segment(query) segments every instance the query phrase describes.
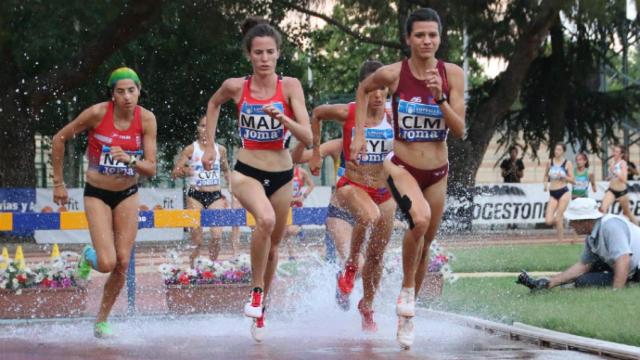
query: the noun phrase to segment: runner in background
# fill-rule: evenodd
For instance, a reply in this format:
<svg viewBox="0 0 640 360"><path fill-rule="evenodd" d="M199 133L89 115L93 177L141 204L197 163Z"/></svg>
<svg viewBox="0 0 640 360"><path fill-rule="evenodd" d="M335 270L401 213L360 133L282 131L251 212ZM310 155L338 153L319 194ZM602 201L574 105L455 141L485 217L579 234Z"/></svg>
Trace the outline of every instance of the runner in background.
<svg viewBox="0 0 640 360"><path fill-rule="evenodd" d="M561 243L564 239L564 213L571 199L568 186L569 183L574 183L573 170L573 166L571 162L565 158L566 145L563 143L557 143L554 147L554 152L552 157L546 167L543 181L544 185L544 192L548 189L550 195L546 210L545 219L545 223L551 226L555 225L558 239Z"/></svg>
<svg viewBox="0 0 640 360"><path fill-rule="evenodd" d="M338 302L348 298L353 289L359 268L358 260L368 231L370 231L369 241L366 249L365 262L361 270L364 294L358 305L358 309L362 317L362 331L373 332L377 331L377 325L373 318L373 302L381 277L383 255L391 235L396 207L391 198L391 194L384 185L383 161L393 147L393 130L385 109L388 89L380 88L368 94L369 100L365 123L366 150L358 157L359 165L352 162L346 164L345 172L336 185L335 193L338 204L352 214L355 221L351 235L349 255L344 265L344 270L338 273L337 282ZM310 163L312 171L317 172L321 163L321 155L319 150L321 133L321 121L333 120L342 123L343 150L345 154L345 158L349 157L349 148L355 128L356 103L344 104L322 105L315 108L312 113L312 127L314 143L314 154ZM383 65L376 61L366 61L361 68L359 80L361 82Z"/></svg>
<svg viewBox="0 0 640 360"><path fill-rule="evenodd" d="M605 193L604 197L601 204L600 211L606 214L613 203L617 201L619 203L623 213L631 222L637 225L638 222L630 208L630 202L628 194L628 169L626 161L624 159L626 152L626 148L622 145L615 145L613 149L613 157L610 163L607 180L609 180L609 187Z"/></svg>
<svg viewBox="0 0 640 360"><path fill-rule="evenodd" d="M156 173L156 140L157 126L154 114L138 105L141 87L141 82L136 72L129 68L123 67L113 71L107 82L110 100L93 105L86 109L54 136L52 142L52 156L54 191L54 202L61 206L67 203L68 195L63 179L63 161L66 141L87 130L88 134L86 183L84 191L84 206L93 248L88 245L82 250L78 271L79 278L88 279L92 269L109 274L105 285L99 310L94 327L94 335L99 338L110 337L113 332L107 320L113 306L125 282L132 250L138 230L138 211L140 204L137 185L140 176L153 177Z"/></svg>
<svg viewBox="0 0 640 360"><path fill-rule="evenodd" d="M293 188L293 198L291 204L291 208L302 208L304 202L315 187L310 175L301 167L297 165L294 165ZM285 232L284 239L288 252L289 260L295 260L294 245L294 238L301 233L301 227L297 225L289 225Z"/></svg>
<svg viewBox="0 0 640 360"><path fill-rule="evenodd" d="M589 184L594 192L597 191L594 174L589 169L589 160L586 154L580 151L575 157L576 166L574 170L574 178L575 182L572 188L572 200L577 198L584 197L589 197Z"/></svg>
<svg viewBox="0 0 640 360"><path fill-rule="evenodd" d="M229 206L222 192L221 171L224 176L225 181L228 185L230 172L227 157L227 150L223 145L215 144L217 157L214 162L213 169L209 171L205 170L202 164L202 157L206 141L206 117L202 117L199 121L197 127L197 140L183 149L174 167L172 174L174 178L181 177L188 178L189 187L187 191L186 208L195 210L210 209L224 209ZM204 241L202 228L200 226L191 228L191 238L194 248L189 257L191 266L193 269L195 260L199 255ZM211 260L216 260L220 253L222 233L222 227L210 227L211 239L209 243L209 256Z"/></svg>

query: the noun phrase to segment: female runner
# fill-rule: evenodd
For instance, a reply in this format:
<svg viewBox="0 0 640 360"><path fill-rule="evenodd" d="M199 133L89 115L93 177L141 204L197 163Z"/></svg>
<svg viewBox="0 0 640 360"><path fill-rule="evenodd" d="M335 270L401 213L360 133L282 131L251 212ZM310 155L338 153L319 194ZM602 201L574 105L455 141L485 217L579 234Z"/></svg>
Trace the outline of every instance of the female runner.
<svg viewBox="0 0 640 360"><path fill-rule="evenodd" d="M254 319L251 333L256 341L262 341L265 333L264 304L278 261L278 245L283 237L292 196L293 165L289 151L285 148L288 132L307 145L311 145L311 131L302 87L298 79L278 75L275 70L280 51L281 35L263 19L249 18L243 25L243 47L252 65L253 74L248 77L227 79L209 100L207 112L207 142L203 159L204 169L211 169L215 153L214 142L221 105L232 99L237 104L239 133L242 143L231 178L234 193L242 205L255 219L251 242L252 289L249 302L245 304L244 314Z"/></svg>
<svg viewBox="0 0 640 360"><path fill-rule="evenodd" d="M204 209L222 209L227 208L227 202L221 191L221 170L227 184L229 184L229 167L227 159L227 150L223 145L215 144L217 157L214 162L213 170L209 171L205 170L202 164L202 157L206 141L206 116L199 120L197 128L197 140L183 149L172 173L173 177L188 177L189 187L187 194L187 208L199 210ZM216 260L219 256L222 233L222 227L211 227L212 238L209 244L209 256L211 260ZM203 244L203 232L201 227L191 228L191 239L195 247L190 256L190 261L192 268Z"/></svg>
<svg viewBox="0 0 640 360"><path fill-rule="evenodd" d="M406 41L411 50L411 56L403 61L382 67L360 84L357 93L356 132L350 148L350 161L357 161L357 156L365 144L364 129L368 106L368 94L381 88L388 87L392 94L393 121L395 137L394 150L383 163L388 187L409 224L403 240L403 282L396 306L398 321L397 339L403 348L410 347L414 339L412 318L415 314L415 298L419 292L427 269L429 247L439 227L444 207L448 169L448 154L446 140L449 130L457 137L463 137L465 129L465 116L463 71L459 66L437 59L435 55L440 44L441 24L439 16L433 9L421 8L409 15L406 22Z"/></svg>
<svg viewBox="0 0 640 360"><path fill-rule="evenodd" d="M88 133L87 157L89 164L86 174L86 183L84 191L84 206L93 247L87 245L82 252L79 264L79 276L88 279L91 269L110 274L105 284L100 307L94 327L94 336L99 337L110 337L113 331L106 320L124 284L129 265L130 256L138 229L138 218L139 198L137 186L139 175L151 177L156 175L156 138L157 126L154 114L138 105L141 83L137 74L131 68L121 67L112 72L107 83L111 99L94 105L86 109L52 138L52 155L54 179L54 202L62 206L68 201L68 194L64 184L62 168L66 141L87 129Z"/></svg>

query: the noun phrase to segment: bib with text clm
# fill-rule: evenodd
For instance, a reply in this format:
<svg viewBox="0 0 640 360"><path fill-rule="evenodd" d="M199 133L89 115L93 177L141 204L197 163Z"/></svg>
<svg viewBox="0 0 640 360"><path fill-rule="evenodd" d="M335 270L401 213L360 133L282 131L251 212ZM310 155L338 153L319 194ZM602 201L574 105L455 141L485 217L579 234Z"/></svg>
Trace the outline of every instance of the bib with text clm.
<svg viewBox="0 0 640 360"><path fill-rule="evenodd" d="M398 115L397 120L398 124L399 138L404 141L415 142L445 141L448 133L448 128L445 123L442 112L438 105L417 103L404 100L400 100L398 104Z"/></svg>

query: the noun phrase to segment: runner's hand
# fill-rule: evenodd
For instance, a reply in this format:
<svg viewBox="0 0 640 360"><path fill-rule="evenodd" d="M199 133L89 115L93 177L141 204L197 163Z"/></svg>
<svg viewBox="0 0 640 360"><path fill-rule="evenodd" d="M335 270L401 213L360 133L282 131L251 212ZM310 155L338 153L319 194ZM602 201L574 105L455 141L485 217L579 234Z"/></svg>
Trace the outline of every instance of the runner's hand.
<svg viewBox="0 0 640 360"><path fill-rule="evenodd" d="M110 148L110 153L113 159L125 164L128 164L131 160L131 156L124 151L121 147L117 146L114 146Z"/></svg>
<svg viewBox="0 0 640 360"><path fill-rule="evenodd" d="M286 127L286 120L287 120L284 114L277 108L272 104L271 104L263 106L263 111L272 118L280 122Z"/></svg>
<svg viewBox="0 0 640 360"><path fill-rule="evenodd" d="M214 160L216 157L216 150L214 146L210 146L208 144L205 148L204 153L202 157L202 163L205 170L213 170L213 166Z"/></svg>
<svg viewBox="0 0 640 360"><path fill-rule="evenodd" d="M442 80L439 73L437 69L428 69L427 72L427 76L425 80L426 87L429 89L434 99L441 99L443 91L442 90Z"/></svg>
<svg viewBox="0 0 640 360"><path fill-rule="evenodd" d="M68 201L68 193L65 186L61 185L62 186L55 186L53 190L53 199L54 203L60 206L61 206L65 205Z"/></svg>
<svg viewBox="0 0 640 360"><path fill-rule="evenodd" d="M314 150L314 152L311 158L308 162L309 169L310 171L313 176L318 176L320 173L320 169L322 165L322 159L320 155L321 154L316 154Z"/></svg>

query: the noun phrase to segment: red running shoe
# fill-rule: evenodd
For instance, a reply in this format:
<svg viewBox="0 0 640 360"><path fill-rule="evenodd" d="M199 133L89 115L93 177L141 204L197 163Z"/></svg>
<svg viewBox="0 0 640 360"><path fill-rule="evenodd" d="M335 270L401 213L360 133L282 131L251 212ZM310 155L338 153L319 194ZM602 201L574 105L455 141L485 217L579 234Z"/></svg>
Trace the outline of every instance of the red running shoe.
<svg viewBox="0 0 640 360"><path fill-rule="evenodd" d="M358 309L362 317L362 331L370 333L374 333L378 331L377 325L373 318L374 311L372 309L368 309L363 306L363 301L362 298L358 304Z"/></svg>
<svg viewBox="0 0 640 360"><path fill-rule="evenodd" d="M349 262L345 264L345 269L341 272L338 277L338 286L341 293L345 295L349 295L352 291L354 287L355 279L357 272L357 266Z"/></svg>
<svg viewBox="0 0 640 360"><path fill-rule="evenodd" d="M252 290L249 301L245 304L244 311L245 316L253 318L258 318L262 317L263 313L263 289L257 287Z"/></svg>

